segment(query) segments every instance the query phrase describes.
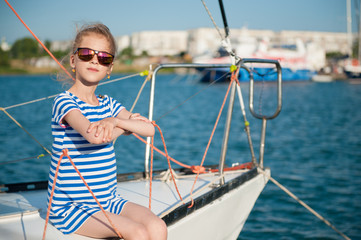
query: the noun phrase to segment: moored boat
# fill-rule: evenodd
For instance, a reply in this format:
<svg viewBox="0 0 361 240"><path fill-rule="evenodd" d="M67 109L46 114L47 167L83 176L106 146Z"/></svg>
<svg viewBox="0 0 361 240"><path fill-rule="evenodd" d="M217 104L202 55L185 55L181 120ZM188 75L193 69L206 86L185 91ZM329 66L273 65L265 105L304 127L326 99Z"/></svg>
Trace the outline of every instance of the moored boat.
<svg viewBox="0 0 361 240"><path fill-rule="evenodd" d="M151 143L151 138L140 139L146 143L145 150L144 172L122 174L118 175L117 191L125 198L140 205L147 206L167 223L169 240L185 239L236 239L241 231L258 197L270 178L270 170L263 167L266 124L267 120L275 118L280 113L282 98L281 83L282 70L277 60L271 60L249 59L236 62L236 69L232 70L230 83L215 125L206 149L209 147L215 129L218 124L223 108L229 95L228 107L221 151L221 155L218 166L203 167L203 162L206 155L206 151L200 166L185 166L181 169L172 169L169 162L169 169L153 173L152 162L152 151L156 150L164 155L168 161L173 160L167 153L164 143L164 154ZM43 239L91 239L77 234L65 235L48 223L48 209L51 205L47 206L47 181L25 183L5 184L0 186L0 239L40 239L43 235ZM252 72L246 63L264 64L272 64L276 70L278 106L275 112L272 116L260 115L253 110L253 84L254 78ZM244 124L247 135L251 158L240 162L235 162L229 168L226 164L228 143L236 92L239 98L244 119ZM255 158L248 122L246 119L242 95L238 80L239 72L244 70L250 74L250 98L249 104L252 115L262 120L262 127L259 160ZM151 74L148 119L153 121L156 76L160 69L169 68L202 68L206 69L231 68L231 64L160 64ZM20 126L12 116L7 112L5 108L1 108L9 117ZM150 79L146 78L145 84ZM62 154L66 155L66 149ZM87 185L85 179L83 184ZM220 3L223 12L223 5ZM31 136L35 141L39 142Z"/></svg>
<svg viewBox="0 0 361 240"><path fill-rule="evenodd" d="M321 83L332 82L334 80L332 76L331 75L323 74L317 74L313 76L312 77L312 81L315 82L323 82Z"/></svg>
<svg viewBox="0 0 361 240"><path fill-rule="evenodd" d="M193 208L188 209L189 203L185 204L179 202L175 188L166 176L166 172L158 173L164 178L153 181L153 188L152 211L162 217L167 222L169 239L237 239L240 232L259 195L268 181L269 171L264 174L255 169L249 169L230 171L225 174L225 184L220 187L215 187L219 182L219 175L214 173L205 174L200 177L193 195L195 203ZM41 239L45 223L47 190L40 188L47 187L47 182L32 183L2 186L8 190L0 194L0 230L1 234L0 239ZM145 179L143 173L120 175L118 179L134 178L133 180L119 181L118 190L126 198L147 207L149 199L148 191L149 185L149 179ZM177 173L177 185L184 199L189 198L189 190L194 181L195 174L186 174L182 171ZM75 239L92 239L75 234L64 235L50 224L46 233L46 239ZM141 176L138 180L135 176Z"/></svg>
<svg viewBox="0 0 361 240"><path fill-rule="evenodd" d="M324 62L324 52L307 50L303 42L299 39L297 39L295 44L285 45L280 45L270 44L268 40L263 40L258 43L258 45L253 47L255 51L251 53L236 53L246 59L262 59L275 60L279 61L282 67L282 81L309 81L317 72ZM258 63L247 66L253 73L254 80L259 81L277 81L276 69L271 65ZM209 55L204 56L200 56L194 59L194 63L213 64L232 64L232 59L224 49L220 48L213 56ZM229 76L227 75L228 69L219 68L217 69L208 69L200 71L201 75L200 81L203 82L214 82L212 81L223 82L229 80ZM239 73L239 81L249 81L250 77L248 71L241 70ZM320 61L317 64L313 61Z"/></svg>
<svg viewBox="0 0 361 240"><path fill-rule="evenodd" d="M344 67L344 72L347 77L347 78L351 79L355 79L356 78L361 79L361 66L358 60L357 59L353 59L349 61L346 61L346 63Z"/></svg>
<svg viewBox="0 0 361 240"><path fill-rule="evenodd" d="M231 81L229 88L231 92L222 147L222 155L218 166L205 167L205 171L199 172L193 167L189 167L173 170L156 171L153 176L154 180L150 181L151 174L149 164L150 145L146 144L145 165L144 172L124 174L118 175L117 189L125 198L144 206L149 206L153 212L164 219L168 226L169 239L237 239L240 232L258 197L270 178L270 170L263 167L263 148L260 149L260 159L257 163L253 153L251 162L237 163L229 167L225 166L226 155L236 89L239 90L235 81ZM40 239L43 234L47 211L46 201L47 195L47 181L26 183L7 184L1 185L0 202L0 239ZM164 64L159 66L155 69L150 85L150 95L149 116L151 120L153 115L155 84L157 72L162 68L189 67L200 67L209 68L226 67L222 65L216 65ZM52 225L48 225L45 239L90 239L76 234L64 235ZM254 115L264 121L275 117L279 114L281 101L281 91L278 91L279 106L275 114L271 117ZM265 126L262 130L261 146L264 146ZM254 151L250 140L249 145L252 153ZM249 91L253 91L251 82ZM167 159L171 158L166 153ZM279 77L279 85L282 79ZM250 104L254 102L251 98Z"/></svg>

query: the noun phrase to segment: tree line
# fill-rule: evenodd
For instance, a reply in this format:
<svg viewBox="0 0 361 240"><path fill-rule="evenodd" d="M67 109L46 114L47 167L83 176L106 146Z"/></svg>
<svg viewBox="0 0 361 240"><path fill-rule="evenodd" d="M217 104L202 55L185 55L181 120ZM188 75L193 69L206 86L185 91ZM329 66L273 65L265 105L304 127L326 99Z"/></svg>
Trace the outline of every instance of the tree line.
<svg viewBox="0 0 361 240"><path fill-rule="evenodd" d="M48 54L40 45L35 39L29 37L25 37L15 41L14 43L8 51L5 51L0 48L0 67L10 67L11 63L11 59L23 60L24 61L34 58L38 58L44 56L48 56ZM135 58L133 49L130 47L123 49L120 53L120 59L125 61L130 59L131 60ZM61 59L69 53L69 49L65 51L52 51L52 53L57 59ZM43 44L49 49L51 49L51 41L47 40ZM141 56L148 56L147 52L143 52Z"/></svg>
<svg viewBox="0 0 361 240"><path fill-rule="evenodd" d="M39 44L35 39L29 37L25 37L15 41L14 43L8 51L5 51L0 48L0 67L10 67L11 63L11 59L15 59L24 61L28 60L32 58L36 58L49 55L47 53ZM64 51L54 51L53 54L58 59L63 57L68 53ZM51 47L51 42L47 40L43 43L49 50Z"/></svg>

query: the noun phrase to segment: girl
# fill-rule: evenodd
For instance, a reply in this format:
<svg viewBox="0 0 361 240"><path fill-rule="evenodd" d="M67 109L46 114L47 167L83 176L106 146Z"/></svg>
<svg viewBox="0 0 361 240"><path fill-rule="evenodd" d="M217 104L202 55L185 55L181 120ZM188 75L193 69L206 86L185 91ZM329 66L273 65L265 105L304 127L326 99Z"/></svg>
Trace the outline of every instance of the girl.
<svg viewBox="0 0 361 240"><path fill-rule="evenodd" d="M165 223L148 209L121 198L116 192L116 163L112 141L122 134L134 132L143 136L154 136L154 127L149 120L138 114L132 114L123 107L120 103L108 96L96 96L95 91L100 81L111 73L116 49L114 39L108 28L102 24L86 25L77 33L70 58L70 63L75 81L69 90L62 93L54 100L52 115L52 133L54 138L52 158L49 177L48 202L52 187L57 163L63 149L68 149L70 156L114 224L117 229L124 239L167 239L167 229ZM52 203L50 218L54 226L65 234L75 233L95 238L101 238L116 237L117 235L105 216L68 160L64 157L61 163Z"/></svg>

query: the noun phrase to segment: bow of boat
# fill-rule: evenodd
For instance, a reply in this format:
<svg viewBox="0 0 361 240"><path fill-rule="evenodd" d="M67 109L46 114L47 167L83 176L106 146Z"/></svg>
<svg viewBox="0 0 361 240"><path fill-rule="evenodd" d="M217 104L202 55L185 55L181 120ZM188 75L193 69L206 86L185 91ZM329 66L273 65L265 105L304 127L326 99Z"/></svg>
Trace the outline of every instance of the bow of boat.
<svg viewBox="0 0 361 240"><path fill-rule="evenodd" d="M151 207L153 212L164 219L168 226L169 239L236 239L240 232L259 195L268 181L270 174L269 170L263 171L253 168L226 172L221 176L217 173L208 173L199 175L192 194L190 193L196 174L187 174L181 171L175 171L178 190L183 200L179 198L177 191L169 175L169 171L160 172L152 182ZM2 186L3 191L0 195L0 239L41 239L45 222L47 208L46 203L47 191L44 187L46 183L32 183L24 185L16 184ZM118 190L125 198L149 208L149 190L150 180L143 177L137 178L132 176L133 180L118 181ZM46 239L90 239L75 234L64 235L49 224L46 235ZM224 176L225 183L220 186L219 181ZM189 208L192 198L194 202L193 207Z"/></svg>

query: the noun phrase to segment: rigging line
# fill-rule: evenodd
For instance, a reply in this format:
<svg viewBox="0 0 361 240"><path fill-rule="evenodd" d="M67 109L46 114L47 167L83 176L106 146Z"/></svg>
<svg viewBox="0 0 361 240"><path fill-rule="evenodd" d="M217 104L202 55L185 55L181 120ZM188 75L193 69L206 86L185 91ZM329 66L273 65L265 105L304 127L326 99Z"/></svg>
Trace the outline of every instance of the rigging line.
<svg viewBox="0 0 361 240"><path fill-rule="evenodd" d="M322 221L345 239L347 240L351 240L351 239L339 230L327 220L318 213L308 205L296 196L289 190L288 189L273 178L270 176L269 175L270 180L277 186L295 200L301 205L313 214ZM262 169L259 169L264 175L265 173Z"/></svg>
<svg viewBox="0 0 361 240"><path fill-rule="evenodd" d="M54 98L59 94L54 94L56 95L52 95L45 97L41 98L32 100L27 102L17 104L6 107L3 108L6 110L22 106L38 102ZM123 80L127 79L140 75L139 73L131 75L130 75L114 79L101 83L100 82L98 86L105 85L109 83L113 83L114 82Z"/></svg>
<svg viewBox="0 0 361 240"><path fill-rule="evenodd" d="M132 133L133 137L134 136L144 143L148 145L157 152L165 157L166 157L166 154L162 151L156 147L152 144L148 144L146 140L145 140L141 137L135 133ZM169 159L175 163L185 168L186 168L190 169L191 167L191 166L184 164L176 160L168 155Z"/></svg>
<svg viewBox="0 0 361 240"><path fill-rule="evenodd" d="M51 152L44 146L31 134L18 122L17 123L16 119L11 116L4 108L0 108L0 110L1 110L13 121L24 131L36 142L49 154L51 154Z"/></svg>
<svg viewBox="0 0 361 240"><path fill-rule="evenodd" d="M262 116L263 104L263 96L265 85L264 80L264 76L262 79L261 88L259 96L259 100L257 101L259 101L258 106L259 115L260 113Z"/></svg>
<svg viewBox="0 0 361 240"><path fill-rule="evenodd" d="M225 30L225 37L228 38L229 34L229 29L227 21L225 12L223 2L222 0L219 0L219 3L221 12Z"/></svg>
<svg viewBox="0 0 361 240"><path fill-rule="evenodd" d="M132 113L137 103L142 92L144 88L146 83L151 79L151 74L153 74L148 72L149 71L144 71L144 72L139 73L139 75L144 76L145 74L145 72L147 72L146 76L147 75L148 75L145 79L139 91L138 92L137 96L130 110L131 114ZM114 139L113 143L114 145L117 139ZM135 75L134 73L133 77ZM137 73L136 75L138 75ZM151 66L150 67L151 69ZM131 115L130 116L131 118Z"/></svg>
<svg viewBox="0 0 361 240"><path fill-rule="evenodd" d="M246 115L245 106L243 98L242 92L239 81L238 80L236 87L237 92L241 109L242 114L244 119L245 131L246 132L249 145L251 154L252 161L253 165L256 165L257 163L256 157L255 157L253 145L250 130L250 124L247 119ZM241 62L239 62L238 68L240 68L240 66ZM237 76L238 78L238 75Z"/></svg>
<svg viewBox="0 0 361 240"><path fill-rule="evenodd" d="M65 72L70 78L74 80L74 78L67 70L55 57L50 51L41 41L33 32L22 19L12 6L7 0L4 0L9 7L11 9L21 22L26 28L33 36L43 48L55 61ZM98 85L102 85L110 83L116 81L122 80L126 78L129 78L133 76L139 75L140 74L135 74L127 77L113 80L100 84Z"/></svg>
<svg viewBox="0 0 361 240"><path fill-rule="evenodd" d="M171 168L170 157L168 153L164 137L162 131L158 125L153 121L152 122L152 123L158 130L160 134L164 149L164 151L166 155L168 165L172 178L175 188L181 201L183 201L183 199L180 193L177 185L176 182L172 167Z"/></svg>
<svg viewBox="0 0 361 240"><path fill-rule="evenodd" d="M133 111L136 105L143 90L146 84L149 80L150 79L146 78L143 83L140 89L134 102L130 110L130 112L134 112Z"/></svg>
<svg viewBox="0 0 361 240"><path fill-rule="evenodd" d="M227 90L217 117L216 121L214 125L207 145L201 162L200 167L202 167L207 154L214 135L215 131L217 127L226 102L231 88L232 84L236 77L236 73L238 76L239 67L236 72L232 72L232 77ZM190 194L192 194L196 183L198 179L199 175L199 173L198 171L192 187ZM191 205L187 207L189 208L193 207L194 203L194 201L192 197Z"/></svg>
<svg viewBox="0 0 361 240"><path fill-rule="evenodd" d="M216 29L222 40L224 40L224 37L223 37L219 28L215 22L215 21L206 4L204 1L205 0L201 0L205 8L205 9L209 16L212 22Z"/></svg>
<svg viewBox="0 0 361 240"><path fill-rule="evenodd" d="M153 74L152 65L149 66L150 70L148 71L149 70L142 71L144 72L140 73L141 76L145 76L145 75L147 76L144 81L141 87L133 104L130 110L130 112L133 112L134 109L145 86L147 82L151 80Z"/></svg>
<svg viewBox="0 0 361 240"><path fill-rule="evenodd" d="M119 81L131 78L137 76L141 75L139 74L141 73L137 73L135 74L129 75L122 77L106 81L103 82L98 84L98 86L104 85L118 81Z"/></svg>
<svg viewBox="0 0 361 240"><path fill-rule="evenodd" d="M55 57L41 41L32 31L22 19L11 5L7 0L4 0L9 7L11 9L21 22L26 28L33 36L39 43L44 49L55 61L65 72L70 78L74 80L73 76L69 73L66 69Z"/></svg>
<svg viewBox="0 0 361 240"><path fill-rule="evenodd" d="M218 82L221 79L226 76L229 72L227 72L220 77L219 78L212 82L202 89L189 97L182 102L180 103L176 106L171 109L159 117L156 121L157 122L161 119L163 118L183 105L190 100L195 97L199 94L206 90L214 84Z"/></svg>
<svg viewBox="0 0 361 240"><path fill-rule="evenodd" d="M224 23L225 31L225 35L227 36L223 37L222 35L219 28L215 22L209 10L204 1L205 0L201 0L207 12L217 31L221 38L222 47L227 51L234 61L241 59L241 58L237 56L231 47L231 43L229 37L229 29L225 14L222 0L219 0L219 4L221 9L222 18Z"/></svg>
<svg viewBox="0 0 361 240"><path fill-rule="evenodd" d="M48 224L51 206L52 206L52 202L56 184L57 178L57 176L59 172L60 163L64 156L66 156L79 176L97 204L107 219L111 226L118 236L119 238L123 238L122 237L120 233L116 227L106 211L104 209L95 195L78 169L75 164L72 160L68 153L68 149L63 149L62 153L63 152L58 161L54 178L52 188L49 199L45 224L43 234L43 238L41 239L45 240L47 226Z"/></svg>
<svg viewBox="0 0 361 240"><path fill-rule="evenodd" d="M22 106L27 105L33 103L39 102L45 100L52 99L50 98L54 98L59 94L54 94L56 95L53 95L37 99L22 103L18 104L17 104L3 108L6 110L13 108Z"/></svg>
<svg viewBox="0 0 361 240"><path fill-rule="evenodd" d="M13 163L25 161L29 160L38 159L42 157L44 157L48 155L51 155L47 153L48 154L41 154L36 156L25 158L13 160L2 162L0 162L0 166L3 165L11 164Z"/></svg>
<svg viewBox="0 0 361 240"><path fill-rule="evenodd" d="M149 188L149 210L151 210L152 193L152 189L153 175L153 166L154 154L154 150L155 149L151 148L151 154L150 171ZM154 135L151 139L151 144L154 145Z"/></svg>
<svg viewBox="0 0 361 240"><path fill-rule="evenodd" d="M55 151L52 153L40 154L36 156L25 158L12 160L0 163L0 166L3 165L19 162L24 161L35 159L40 159L38 158L44 157L48 155L52 156L56 154L62 153L62 149L61 151ZM81 147L79 148L69 148L68 150L70 151L75 150L79 150L84 149L89 147ZM82 154L78 154L78 155L73 158L75 158L81 155ZM63 158L63 162L65 162L68 160L64 160Z"/></svg>

